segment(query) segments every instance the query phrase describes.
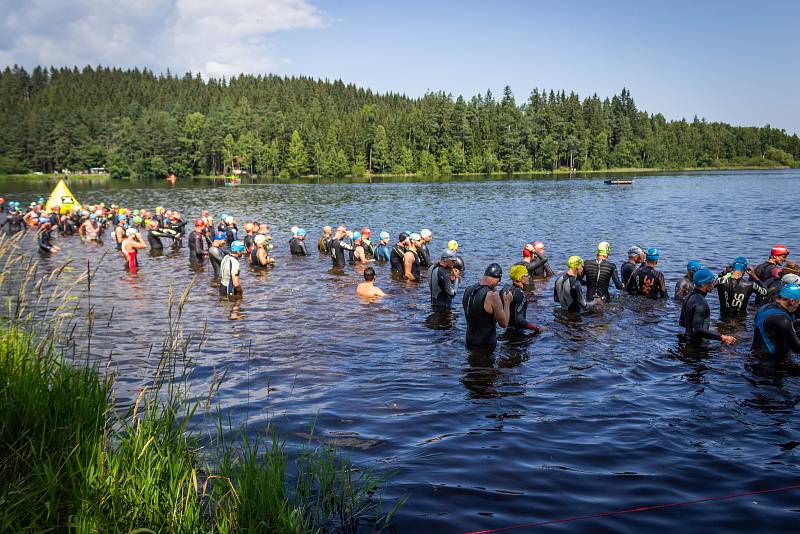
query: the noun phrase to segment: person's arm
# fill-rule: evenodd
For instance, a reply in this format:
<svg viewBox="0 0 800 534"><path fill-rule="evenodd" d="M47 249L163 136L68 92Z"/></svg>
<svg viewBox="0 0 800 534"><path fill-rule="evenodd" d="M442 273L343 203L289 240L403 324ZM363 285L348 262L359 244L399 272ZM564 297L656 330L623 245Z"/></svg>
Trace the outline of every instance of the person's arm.
<svg viewBox="0 0 800 534"><path fill-rule="evenodd" d="M794 329L794 326L791 317L785 314L776 315L770 320L777 322L777 329L783 334L782 336L786 344L790 350L800 355L800 339Z"/></svg>
<svg viewBox="0 0 800 534"><path fill-rule="evenodd" d="M363 247L356 247L354 254L356 261L360 262L364 262L366 261L365 256L363 249Z"/></svg>
<svg viewBox="0 0 800 534"><path fill-rule="evenodd" d="M510 315L510 304L513 297L510 291L504 292L501 298L494 290L487 293L484 304L484 310L488 313L492 313L499 326L504 328L508 326ZM486 309L487 305L490 306L488 310Z"/></svg>
<svg viewBox="0 0 800 534"><path fill-rule="evenodd" d="M240 273L240 267L237 260L233 259L233 263L231 267L231 281L234 287L234 292L241 294L242 290L240 282L239 271Z"/></svg>
<svg viewBox="0 0 800 534"><path fill-rule="evenodd" d="M132 246L137 249L145 248L147 246L146 245L143 240L139 234L137 234L132 241Z"/></svg>
<svg viewBox="0 0 800 534"><path fill-rule="evenodd" d="M579 304L582 309L587 309L588 305L583 292L580 285L577 281L571 281L571 289L573 293L573 300Z"/></svg>
<svg viewBox="0 0 800 534"><path fill-rule="evenodd" d="M668 298L668 293L665 278L662 272L659 272L658 280L659 282L659 297L663 299Z"/></svg>
<svg viewBox="0 0 800 534"><path fill-rule="evenodd" d="M79 228L79 236L81 240L85 240L86 238L86 233L85 226L86 225L82 224L81 225Z"/></svg>
<svg viewBox="0 0 800 534"><path fill-rule="evenodd" d="M406 279L413 280L417 280L411 272L411 268L414 262L414 257L413 253L409 251L404 254L404 275Z"/></svg>
<svg viewBox="0 0 800 534"><path fill-rule="evenodd" d="M302 251L302 255L305 256L309 255L308 254L307 249L305 243L305 241L300 241L300 246Z"/></svg>
<svg viewBox="0 0 800 534"><path fill-rule="evenodd" d="M620 279L618 271L616 265L612 263L611 270L611 278L614 285L617 290L621 290L625 288L624 287Z"/></svg>

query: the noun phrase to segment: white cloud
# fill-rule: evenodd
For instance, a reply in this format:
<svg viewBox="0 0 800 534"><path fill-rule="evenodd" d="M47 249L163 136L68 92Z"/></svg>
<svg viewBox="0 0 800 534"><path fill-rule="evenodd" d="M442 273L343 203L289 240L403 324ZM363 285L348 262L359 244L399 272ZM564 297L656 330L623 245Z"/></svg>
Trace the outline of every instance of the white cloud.
<svg viewBox="0 0 800 534"><path fill-rule="evenodd" d="M194 71L209 76L228 76L242 72L266 72L288 65L289 59L276 53L273 33L287 30L324 27L325 21L320 11L306 0L118 0L81 0L69 2L54 0L33 0L26 2L0 0L0 65L71 65L145 66L158 71L169 68L174 72Z"/></svg>

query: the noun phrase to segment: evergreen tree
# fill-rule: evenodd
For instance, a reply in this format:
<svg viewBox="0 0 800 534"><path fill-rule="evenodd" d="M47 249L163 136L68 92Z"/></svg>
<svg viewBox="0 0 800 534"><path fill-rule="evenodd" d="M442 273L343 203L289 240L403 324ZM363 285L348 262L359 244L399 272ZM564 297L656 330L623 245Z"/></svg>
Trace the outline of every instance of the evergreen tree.
<svg viewBox="0 0 800 534"><path fill-rule="evenodd" d="M302 139L298 131L294 130L292 134L287 156L286 167L290 176L295 177L308 173L308 154Z"/></svg>

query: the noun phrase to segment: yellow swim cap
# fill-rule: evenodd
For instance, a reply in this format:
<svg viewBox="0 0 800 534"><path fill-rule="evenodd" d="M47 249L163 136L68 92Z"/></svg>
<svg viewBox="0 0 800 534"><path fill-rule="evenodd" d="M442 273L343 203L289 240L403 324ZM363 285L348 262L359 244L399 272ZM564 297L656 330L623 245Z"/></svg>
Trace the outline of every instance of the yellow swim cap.
<svg viewBox="0 0 800 534"><path fill-rule="evenodd" d="M603 255L609 255L611 250L611 245L607 242L603 241L598 244L597 253Z"/></svg>
<svg viewBox="0 0 800 534"><path fill-rule="evenodd" d="M458 242L455 240L450 240L448 243L448 249L456 251L458 250L459 246Z"/></svg>
<svg viewBox="0 0 800 534"><path fill-rule="evenodd" d="M510 268L509 275L512 281L518 281L525 276L528 275L528 270L525 266L517 264L518 265L514 265Z"/></svg>
<svg viewBox="0 0 800 534"><path fill-rule="evenodd" d="M583 266L584 262L583 258L575 255L568 258L568 264L569 268L578 268L582 266Z"/></svg>

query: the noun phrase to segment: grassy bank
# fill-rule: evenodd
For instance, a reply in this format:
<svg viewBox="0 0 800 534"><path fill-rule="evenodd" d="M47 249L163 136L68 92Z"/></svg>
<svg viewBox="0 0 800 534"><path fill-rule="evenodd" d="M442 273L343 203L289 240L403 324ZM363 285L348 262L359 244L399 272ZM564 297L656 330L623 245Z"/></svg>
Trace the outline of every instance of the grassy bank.
<svg viewBox="0 0 800 534"><path fill-rule="evenodd" d="M110 175L106 174L79 174L63 175L27 173L28 174L0 174L0 181L49 181L56 182L62 178L68 181L102 181L111 180Z"/></svg>

